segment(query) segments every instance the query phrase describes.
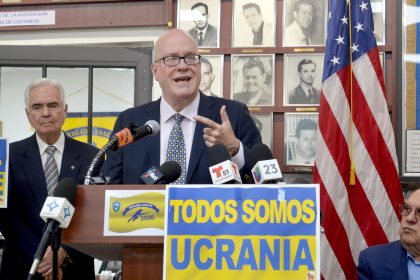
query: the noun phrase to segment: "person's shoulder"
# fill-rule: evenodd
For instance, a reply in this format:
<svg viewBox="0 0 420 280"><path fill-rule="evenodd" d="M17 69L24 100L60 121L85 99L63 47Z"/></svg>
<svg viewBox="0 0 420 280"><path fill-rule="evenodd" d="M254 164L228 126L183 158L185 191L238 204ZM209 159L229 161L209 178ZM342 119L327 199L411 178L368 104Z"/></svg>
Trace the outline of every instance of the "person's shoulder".
<svg viewBox="0 0 420 280"><path fill-rule="evenodd" d="M20 152L27 148L27 147L33 143L36 143L35 133L32 136L10 143L9 148L9 152L12 153L16 151L17 153L18 151Z"/></svg>
<svg viewBox="0 0 420 280"><path fill-rule="evenodd" d="M403 248L400 241L399 240L388 243L376 245L367 248L362 251L365 254L369 256L377 256L381 254L387 254L400 251L404 249Z"/></svg>
<svg viewBox="0 0 420 280"><path fill-rule="evenodd" d="M226 105L227 108L236 108L240 109L247 108L247 106L243 103L236 100L227 99L216 96L205 96L210 100L219 107Z"/></svg>
<svg viewBox="0 0 420 280"><path fill-rule="evenodd" d="M209 24L208 25L207 31L217 32L217 27L213 25Z"/></svg>

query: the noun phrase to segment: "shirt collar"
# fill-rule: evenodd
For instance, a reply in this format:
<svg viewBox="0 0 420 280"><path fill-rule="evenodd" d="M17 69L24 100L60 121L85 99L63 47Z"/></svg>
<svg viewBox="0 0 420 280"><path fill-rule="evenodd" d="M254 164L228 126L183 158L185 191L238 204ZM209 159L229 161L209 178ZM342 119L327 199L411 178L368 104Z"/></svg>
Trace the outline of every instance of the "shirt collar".
<svg viewBox="0 0 420 280"><path fill-rule="evenodd" d="M208 23L204 29L200 29L196 28L197 32L197 34L198 36L200 32L202 32L204 37L204 33L205 35L208 28Z"/></svg>
<svg viewBox="0 0 420 280"><path fill-rule="evenodd" d="M200 92L193 101L178 113L179 113L185 117L193 122L195 122L194 118L192 118L198 114L198 110L200 99ZM162 123L167 122L173 115L177 113L166 101L164 97L162 96L160 104L161 120Z"/></svg>
<svg viewBox="0 0 420 280"><path fill-rule="evenodd" d="M53 144L53 145L57 150L59 152L62 154L63 154L64 148L65 138L64 133L62 130L59 138L56 143ZM40 152L41 155L45 152L46 148L51 145L46 143L41 139L37 133L36 134L36 138Z"/></svg>

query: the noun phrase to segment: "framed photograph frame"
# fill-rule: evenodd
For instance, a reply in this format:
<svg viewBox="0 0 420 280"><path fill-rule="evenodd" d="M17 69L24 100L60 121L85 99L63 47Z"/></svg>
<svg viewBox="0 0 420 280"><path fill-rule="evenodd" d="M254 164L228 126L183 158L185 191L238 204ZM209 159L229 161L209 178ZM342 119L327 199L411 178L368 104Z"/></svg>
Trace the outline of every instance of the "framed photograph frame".
<svg viewBox="0 0 420 280"><path fill-rule="evenodd" d="M328 5L327 0L284 0L283 11L283 46L318 46L325 45L327 25Z"/></svg>
<svg viewBox="0 0 420 280"><path fill-rule="evenodd" d="M318 113L285 113L284 139L285 163L287 165L313 166L315 158L315 149L317 133L318 119Z"/></svg>
<svg viewBox="0 0 420 280"><path fill-rule="evenodd" d="M383 0L371 0L371 5L374 23L374 25L375 37L377 41L377 45L385 45L385 36L386 32L385 25L385 1Z"/></svg>
<svg viewBox="0 0 420 280"><path fill-rule="evenodd" d="M319 106L320 94L321 90L324 60L324 53L307 53L305 54L284 54L284 61L283 98L283 104L286 106Z"/></svg>
<svg viewBox="0 0 420 280"><path fill-rule="evenodd" d="M254 1L250 0L233 0L232 47L276 47L276 9L277 1L275 0Z"/></svg>
<svg viewBox="0 0 420 280"><path fill-rule="evenodd" d="M273 142L273 113L253 113L252 112L251 117L254 121L260 133L262 138L262 142L265 144L272 150Z"/></svg>
<svg viewBox="0 0 420 280"><path fill-rule="evenodd" d="M220 33L219 35L220 19L220 0L178 0L177 5L178 10L177 13L177 28L184 30L190 34L196 42L199 48L214 48L219 47Z"/></svg>
<svg viewBox="0 0 420 280"><path fill-rule="evenodd" d="M231 56L231 99L233 99L244 103L250 106L273 106L275 94L274 87L275 69L274 65L275 59L274 54L254 55L245 55L240 54Z"/></svg>
<svg viewBox="0 0 420 280"><path fill-rule="evenodd" d="M219 97L223 97L223 59L224 59L223 55L201 55L201 80L199 88L204 94Z"/></svg>

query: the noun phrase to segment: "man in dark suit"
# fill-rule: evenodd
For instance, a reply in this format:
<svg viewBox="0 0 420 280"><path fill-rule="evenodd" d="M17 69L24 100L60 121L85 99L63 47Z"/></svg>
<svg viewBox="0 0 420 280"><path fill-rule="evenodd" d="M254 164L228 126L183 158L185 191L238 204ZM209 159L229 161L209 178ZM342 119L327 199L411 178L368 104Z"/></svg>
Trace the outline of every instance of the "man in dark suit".
<svg viewBox="0 0 420 280"><path fill-rule="evenodd" d="M298 70L300 82L293 92L289 94L289 104L319 104L320 100L320 91L312 86L315 80L316 74L316 63L309 59L304 59L299 62L298 66Z"/></svg>
<svg viewBox="0 0 420 280"><path fill-rule="evenodd" d="M216 27L208 23L209 12L208 11L208 5L202 2L198 2L191 7L191 9L195 19L193 23L197 26L187 31L192 37L199 47L217 47L217 41L218 35Z"/></svg>
<svg viewBox="0 0 420 280"><path fill-rule="evenodd" d="M411 194L403 205L400 205L399 209L402 216L399 233L401 239L384 245L379 245L368 248L362 251L359 256L359 263L357 267L358 277L359 280L375 279L386 280L405 280L420 279L420 192L419 188Z"/></svg>
<svg viewBox="0 0 420 280"><path fill-rule="evenodd" d="M29 85L25 93L26 114L31 125L37 132L30 137L10 144L8 208L0 210L0 229L5 237L5 245L0 273L0 279L26 279L36 250L42 237L45 222L40 218L39 214L47 196L52 193L57 181L66 178L73 178L81 185L90 163L99 149L92 146L72 139L66 136L61 129L67 115L67 107L63 88L58 82L48 79L40 79ZM95 279L93 259L67 246L62 245L58 252L59 279ZM52 279L52 252L49 246L39 265L35 279ZM54 147L51 156L47 154L50 147ZM49 168L47 162L55 167ZM49 186L53 187L50 191L46 190ZM46 174L55 174L53 177Z"/></svg>
<svg viewBox="0 0 420 280"><path fill-rule="evenodd" d="M197 184L212 183L209 171L209 159L206 148L216 144L221 144L225 146L242 173L249 171L252 166L249 149L256 144L261 143L261 137L245 105L234 101L205 95L198 91L201 77L200 57L194 40L182 30L172 29L165 34L155 43L154 62L151 66L154 77L159 83L162 90L162 96L159 100L137 107L126 110L119 115L115 125L113 133L132 123L141 125L149 120L156 120L161 126L160 133L154 136L149 136L125 147L116 152L109 153L102 170L105 176L111 176L111 183L137 184L143 183L140 177L144 172L152 166L159 166L170 158L171 154L172 132L176 130L180 135L179 125L182 129L182 133L179 150L185 153L183 159L179 162L182 167L181 179L186 179L178 183Z"/></svg>

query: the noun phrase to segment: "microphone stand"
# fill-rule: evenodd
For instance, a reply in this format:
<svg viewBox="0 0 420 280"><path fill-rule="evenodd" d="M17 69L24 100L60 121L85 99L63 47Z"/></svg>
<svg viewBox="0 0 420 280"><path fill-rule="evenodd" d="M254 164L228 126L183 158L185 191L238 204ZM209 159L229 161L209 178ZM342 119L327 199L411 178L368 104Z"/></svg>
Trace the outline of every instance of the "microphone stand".
<svg viewBox="0 0 420 280"><path fill-rule="evenodd" d="M86 176L85 175L84 185L93 185L93 179L92 175L93 171L97 164L99 160L100 159L104 156L105 152L116 144L118 140L118 139L115 135L113 136L112 136L109 142L103 147L99 150L93 159L90 165L89 166Z"/></svg>
<svg viewBox="0 0 420 280"><path fill-rule="evenodd" d="M53 270L53 280L58 280L58 252L61 245L61 228L58 228L58 229L52 240L51 245L52 253L53 259L52 257L53 262L52 266Z"/></svg>

